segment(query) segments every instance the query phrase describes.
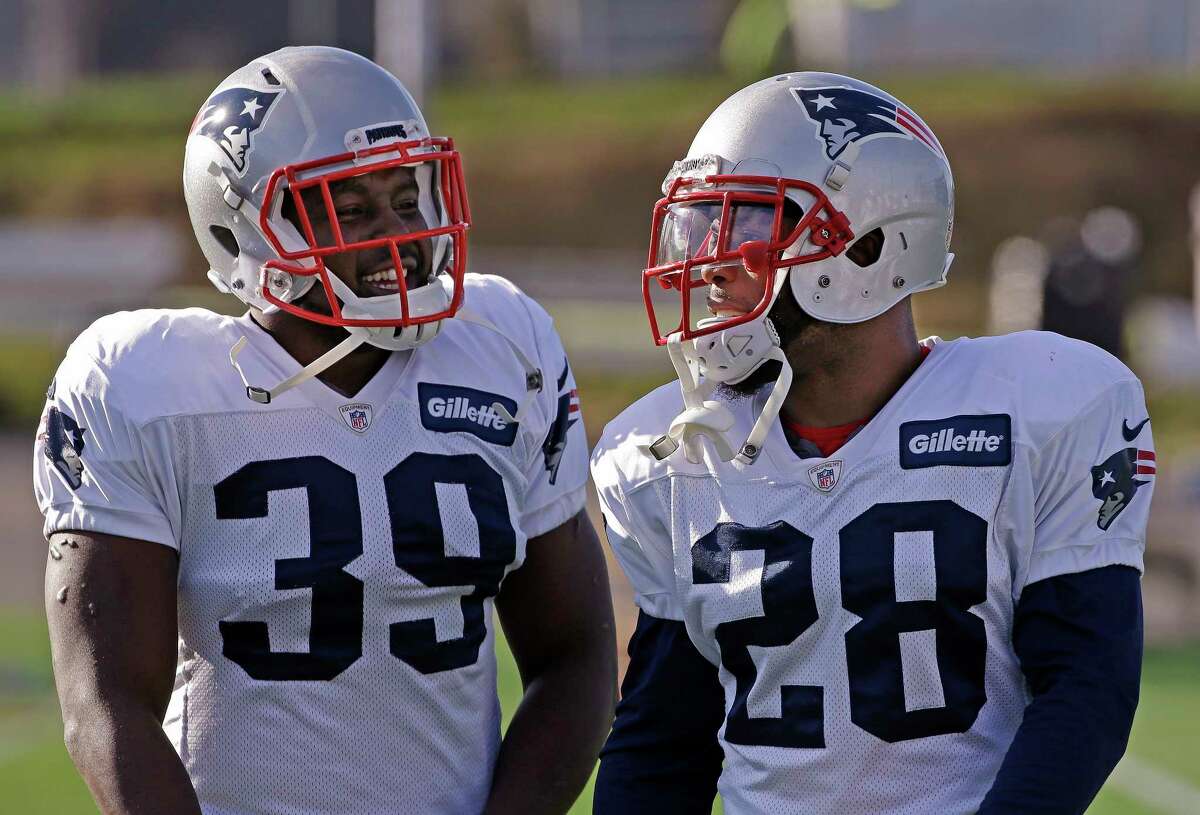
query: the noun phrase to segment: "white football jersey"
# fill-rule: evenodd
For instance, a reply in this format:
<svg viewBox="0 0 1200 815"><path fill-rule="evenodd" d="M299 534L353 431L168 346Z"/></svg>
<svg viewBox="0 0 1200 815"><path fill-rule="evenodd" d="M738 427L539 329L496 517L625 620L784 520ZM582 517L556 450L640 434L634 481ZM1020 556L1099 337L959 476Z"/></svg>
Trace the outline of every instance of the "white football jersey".
<svg viewBox="0 0 1200 815"><path fill-rule="evenodd" d="M1154 449L1141 385L1125 365L1092 346L1048 333L1031 332L996 338L929 341L933 350L882 410L829 458L800 459L792 452L777 421L756 464L687 461L681 452L660 463L641 449L663 433L683 405L675 382L640 400L609 425L593 456L593 474L605 513L609 541L632 583L639 608L656 617L682 621L698 651L719 667L727 711L719 736L726 757L719 787L727 814L973 813L989 789L1030 699L1011 641L1014 608L1025 586L1049 577L1117 564L1141 568L1154 473ZM730 438L744 438L758 413L760 395L727 403L738 419Z"/></svg>
<svg viewBox="0 0 1200 815"><path fill-rule="evenodd" d="M588 456L572 375L548 314L501 278L467 275L466 304L516 343L545 376L520 425L505 421L491 406L498 401L514 414L527 395L527 373L507 340L483 326L450 318L436 338L413 352L395 352L362 391L347 399L313 378L265 406L250 400L228 357L241 336L250 342L239 358L251 383L270 387L301 367L248 317L232 319L199 309L123 312L99 320L72 345L55 379L35 452L35 486L47 533L66 530L94 531L149 541L179 550L179 655L175 688L165 727L190 775L206 815L262 813L471 813L483 809L500 740L492 607L504 576L523 564L527 540L556 528L583 508Z"/></svg>

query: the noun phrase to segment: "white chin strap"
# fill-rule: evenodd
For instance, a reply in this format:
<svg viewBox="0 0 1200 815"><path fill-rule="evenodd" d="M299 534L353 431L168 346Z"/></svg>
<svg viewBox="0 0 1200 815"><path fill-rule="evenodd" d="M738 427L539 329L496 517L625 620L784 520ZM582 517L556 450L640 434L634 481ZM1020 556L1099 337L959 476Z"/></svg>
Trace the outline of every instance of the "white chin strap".
<svg viewBox="0 0 1200 815"><path fill-rule="evenodd" d="M270 404L272 400L285 392L318 375L351 353L366 341L367 337L363 334L350 334L344 340L295 374L270 388L251 385L237 359L249 341L245 336L241 337L230 350L230 362L237 371L246 389L247 397L260 404Z"/></svg>
<svg viewBox="0 0 1200 815"><path fill-rule="evenodd" d="M398 333L393 327L346 327L347 337L294 375L269 388L251 385L237 359L248 342L244 336L230 350L230 361L241 377L249 399L267 405L276 397L325 371L365 343L388 350L408 350L426 342L438 334L442 320L402 328ZM389 295L373 298L359 298L334 274L329 278L336 294L343 300L343 315L357 319L384 319L394 316L399 309L400 295ZM451 302L453 282L444 276L439 276L426 285L413 289L409 298L410 314L420 316L445 310Z"/></svg>
<svg viewBox="0 0 1200 815"><path fill-rule="evenodd" d="M507 422L518 423L527 415L528 409L537 393L543 389L544 377L541 369L536 366L523 351L518 344L487 319L461 307L455 314L453 319L465 321L486 328L499 335L509 346L524 368L526 377L526 393L519 405L516 414L511 414L498 400L491 405L492 409Z"/></svg>
<svg viewBox="0 0 1200 815"><path fill-rule="evenodd" d="M672 422L668 431L644 449L657 460L665 460L681 447L689 463L700 463L703 458L702 438L708 438L721 462L734 460L747 465L753 463L761 452L765 438L781 409L792 382L792 370L777 341L771 343L753 367L737 380L743 379L767 361L774 360L781 362L781 371L763 408L748 436L735 452L727 436L735 423L734 415L724 404L708 398L721 382L709 377L701 378L701 360L697 358L696 341L683 342L677 333L668 338L668 350L679 379L685 408Z"/></svg>
<svg viewBox="0 0 1200 815"><path fill-rule="evenodd" d="M348 329L352 332L341 342L293 375L270 388L251 385L238 361L238 357L248 343L246 336L241 337L230 350L230 362L237 371L246 389L247 397L260 404L270 404L274 398L323 372L347 356L368 340L371 329L361 330ZM525 370L526 393L514 415L498 401L492 404L493 411L508 423L518 423L526 416L536 394L542 390L544 382L542 371L535 365L517 344L490 321L461 307L453 318L481 326L494 332L507 342Z"/></svg>

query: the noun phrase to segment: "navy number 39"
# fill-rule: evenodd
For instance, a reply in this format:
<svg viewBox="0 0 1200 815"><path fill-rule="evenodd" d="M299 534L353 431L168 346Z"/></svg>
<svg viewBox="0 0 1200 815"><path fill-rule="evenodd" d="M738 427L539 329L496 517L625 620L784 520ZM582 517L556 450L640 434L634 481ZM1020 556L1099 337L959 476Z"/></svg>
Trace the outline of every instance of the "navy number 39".
<svg viewBox="0 0 1200 815"><path fill-rule="evenodd" d="M506 569L516 558L516 536L509 516L502 478L479 455L410 454L383 477L396 565L429 587L472 585L473 590L460 599L464 624L462 637L438 642L433 619L394 622L390 626L390 653L422 673L434 673L474 665L487 632L483 601L497 594ZM270 491L304 488L308 494L310 550L308 557L279 559L275 563L275 589L311 588L312 608L309 650L305 653L272 652L265 621L220 621L224 655L257 680L332 680L363 655L363 582L343 569L364 551L357 481L354 474L320 455L249 463L214 486L217 519L259 519L267 516ZM479 527L480 557L447 556L436 493L436 484L464 484L469 508Z"/></svg>

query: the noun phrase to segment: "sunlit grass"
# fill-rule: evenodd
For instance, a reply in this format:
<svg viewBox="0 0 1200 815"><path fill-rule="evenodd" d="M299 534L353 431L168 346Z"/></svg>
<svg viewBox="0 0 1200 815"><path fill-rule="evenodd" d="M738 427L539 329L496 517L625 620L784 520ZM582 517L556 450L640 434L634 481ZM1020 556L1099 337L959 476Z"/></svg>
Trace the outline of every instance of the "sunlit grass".
<svg viewBox="0 0 1200 815"><path fill-rule="evenodd" d="M15 697L11 689L0 684L0 799L8 811L42 815L78 815L95 811L87 791L62 747L60 724L52 693L45 622L38 611L0 611L0 677L23 677L28 689ZM1200 785L1200 769L1194 760L1197 744L1193 725L1200 717L1200 645L1174 649L1153 649L1146 654L1142 695L1130 747L1130 753L1195 785ZM497 638L499 692L506 726L520 698L521 686L516 667L502 637ZM1111 784L1103 790L1088 815L1159 815ZM591 781L570 815L590 813Z"/></svg>

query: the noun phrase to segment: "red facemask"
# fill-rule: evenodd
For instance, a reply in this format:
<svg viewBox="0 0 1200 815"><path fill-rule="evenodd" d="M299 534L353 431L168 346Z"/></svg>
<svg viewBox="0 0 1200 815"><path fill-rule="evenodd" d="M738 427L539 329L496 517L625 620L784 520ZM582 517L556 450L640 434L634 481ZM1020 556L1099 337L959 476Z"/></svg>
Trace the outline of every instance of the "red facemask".
<svg viewBox="0 0 1200 815"><path fill-rule="evenodd" d="M759 318L772 302L778 270L822 260L840 254L854 237L847 217L832 205L819 187L804 181L766 176L740 175L713 175L702 178L677 177L654 208L648 264L642 275L643 295L656 345L665 345L668 337L678 333L683 341L707 335ZM760 300L751 311L721 319L698 313L692 296L709 285L702 276L706 269L738 264L762 283ZM672 328L669 319L660 328L661 295L654 295L653 282L664 291L678 292L680 305L679 320ZM788 215L787 209L796 209L787 192L800 191L812 197L813 203L798 217ZM783 252L805 236L814 249L806 254L784 259Z"/></svg>
<svg viewBox="0 0 1200 815"><path fill-rule="evenodd" d="M461 307L467 256L466 234L471 222L460 155L449 138L428 138L420 140L389 144L281 167L273 172L268 181L260 214L260 228L280 258L264 263L262 285L264 298L280 309L312 321L328 325L358 327L407 327L449 318ZM335 210L331 186L341 180L401 167L417 168L425 164L430 174L433 205L441 217L441 225L421 230L382 235L356 241L346 241ZM333 254L385 248L390 253L398 283L398 302L394 318L356 318L344 315L342 304L331 283L325 259ZM447 244L442 251L450 260L443 271L454 281L450 305L435 313L413 314L403 268L400 245L425 240L441 241ZM330 314L278 299L267 284L272 269L299 276L315 276L327 299ZM307 248L287 250L272 224L272 217L279 217L283 195L290 193ZM302 192L318 187L332 233L332 243L319 243Z"/></svg>

